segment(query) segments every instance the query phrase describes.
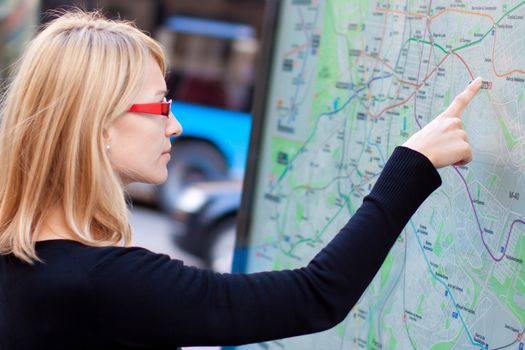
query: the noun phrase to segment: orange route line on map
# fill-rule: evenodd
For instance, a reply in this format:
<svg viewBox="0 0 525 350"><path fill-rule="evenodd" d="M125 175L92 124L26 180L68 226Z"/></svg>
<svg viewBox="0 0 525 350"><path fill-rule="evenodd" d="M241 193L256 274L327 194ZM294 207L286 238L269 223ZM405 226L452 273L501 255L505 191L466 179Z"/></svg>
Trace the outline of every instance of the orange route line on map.
<svg viewBox="0 0 525 350"><path fill-rule="evenodd" d="M519 73L520 74L525 75L525 71L518 69L513 69L509 71L502 73L498 73L496 69L495 60L496 35L497 31L496 31L494 35L493 43L491 51L491 55L492 67L494 73L498 78L502 78L506 77L515 73Z"/></svg>
<svg viewBox="0 0 525 350"><path fill-rule="evenodd" d="M490 19L494 24L496 23L495 19L490 15L482 12L476 11L458 9L448 8L432 16L428 16L425 14L390 9L378 8L375 10L382 13L392 13L412 17L429 18L431 21L449 12L463 13L486 17Z"/></svg>

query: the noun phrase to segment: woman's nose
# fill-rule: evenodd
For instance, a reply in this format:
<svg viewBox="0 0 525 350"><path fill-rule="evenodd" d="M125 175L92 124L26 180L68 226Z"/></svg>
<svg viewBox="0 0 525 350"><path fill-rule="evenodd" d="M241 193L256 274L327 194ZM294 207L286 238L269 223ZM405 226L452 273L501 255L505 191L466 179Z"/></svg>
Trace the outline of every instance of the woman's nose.
<svg viewBox="0 0 525 350"><path fill-rule="evenodd" d="M166 131L167 132L167 136L180 136L182 133L183 129L181 125L172 112L170 112L170 116L168 124Z"/></svg>

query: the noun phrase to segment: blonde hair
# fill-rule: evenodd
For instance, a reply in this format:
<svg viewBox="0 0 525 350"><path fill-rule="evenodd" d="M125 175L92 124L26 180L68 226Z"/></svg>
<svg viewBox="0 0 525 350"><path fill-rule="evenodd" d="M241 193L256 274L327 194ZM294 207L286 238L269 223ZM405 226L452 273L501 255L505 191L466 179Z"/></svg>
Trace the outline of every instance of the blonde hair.
<svg viewBox="0 0 525 350"><path fill-rule="evenodd" d="M97 246L114 245L122 240L126 246L132 241L122 183L112 167L105 149L106 128L119 116L126 112L145 81L147 61L151 56L156 60L165 75L166 70L165 57L161 48L155 41L128 22L108 20L96 12L87 13L80 10L74 10L65 13L48 24L30 43L5 94L1 108L0 149L0 254L11 253L30 264L41 260L36 256L34 232L40 229L52 207L59 207L63 212L67 224L78 240L86 245Z"/></svg>

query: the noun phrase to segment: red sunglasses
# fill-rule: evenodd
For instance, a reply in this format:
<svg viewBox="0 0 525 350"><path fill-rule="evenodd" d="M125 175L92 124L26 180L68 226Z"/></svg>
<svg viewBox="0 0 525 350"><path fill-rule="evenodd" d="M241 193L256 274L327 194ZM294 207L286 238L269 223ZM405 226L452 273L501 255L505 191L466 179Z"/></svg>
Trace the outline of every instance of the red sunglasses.
<svg viewBox="0 0 525 350"><path fill-rule="evenodd" d="M171 109L172 100L171 99L165 102L150 103L142 104L134 104L130 107L129 112L145 113L150 114L161 115L169 117Z"/></svg>

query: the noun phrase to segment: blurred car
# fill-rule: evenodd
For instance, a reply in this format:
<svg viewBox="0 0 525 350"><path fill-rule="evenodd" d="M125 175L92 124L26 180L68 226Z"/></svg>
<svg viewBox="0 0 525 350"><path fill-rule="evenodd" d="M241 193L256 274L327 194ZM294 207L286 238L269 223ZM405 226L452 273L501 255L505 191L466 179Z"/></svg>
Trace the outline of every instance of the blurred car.
<svg viewBox="0 0 525 350"><path fill-rule="evenodd" d="M176 208L174 214L175 220L183 227L173 236L177 246L202 259L209 268L219 272L230 272L236 236L236 220L241 201L242 181L221 181L219 182L202 182L189 186L176 201Z"/></svg>

